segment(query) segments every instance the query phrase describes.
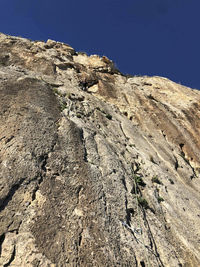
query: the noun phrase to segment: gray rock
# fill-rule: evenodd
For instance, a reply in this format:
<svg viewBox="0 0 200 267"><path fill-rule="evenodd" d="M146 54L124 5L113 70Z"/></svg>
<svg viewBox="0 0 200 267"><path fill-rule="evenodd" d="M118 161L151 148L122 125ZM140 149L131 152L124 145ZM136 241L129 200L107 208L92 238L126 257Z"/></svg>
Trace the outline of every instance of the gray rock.
<svg viewBox="0 0 200 267"><path fill-rule="evenodd" d="M174 83L166 78L156 77L127 77L120 74L108 58L78 54L68 45L50 40L43 42L34 42L24 39L0 34L0 249L0 266L171 266L200 266L200 251L199 247L200 233L199 191L200 149L199 135L200 123L199 110L200 92Z"/></svg>

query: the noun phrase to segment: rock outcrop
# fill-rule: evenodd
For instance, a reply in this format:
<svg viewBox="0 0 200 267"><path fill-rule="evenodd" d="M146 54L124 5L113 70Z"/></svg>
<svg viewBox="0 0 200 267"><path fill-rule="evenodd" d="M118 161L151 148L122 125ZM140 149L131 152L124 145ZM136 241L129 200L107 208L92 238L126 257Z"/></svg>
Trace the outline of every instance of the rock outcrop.
<svg viewBox="0 0 200 267"><path fill-rule="evenodd" d="M161 77L135 77L123 75L115 67L112 61L105 57L91 56L76 52L68 45L50 40L45 43L0 34L0 266L26 267L31 266L143 266L200 266L200 138L200 91L188 88Z"/></svg>

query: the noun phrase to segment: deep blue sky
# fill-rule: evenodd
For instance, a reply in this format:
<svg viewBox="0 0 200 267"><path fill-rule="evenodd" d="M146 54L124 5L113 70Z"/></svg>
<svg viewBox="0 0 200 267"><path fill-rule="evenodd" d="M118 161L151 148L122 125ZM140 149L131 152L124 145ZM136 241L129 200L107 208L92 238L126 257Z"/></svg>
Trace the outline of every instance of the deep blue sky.
<svg viewBox="0 0 200 267"><path fill-rule="evenodd" d="M156 75L163 76L190 87L200 89L200 0L91 0L22 0L1 0L0 32L30 38L34 40L43 40L52 39L70 44L74 48L78 51L84 51L90 54L94 54L105 55L115 62L120 71L134 75Z"/></svg>

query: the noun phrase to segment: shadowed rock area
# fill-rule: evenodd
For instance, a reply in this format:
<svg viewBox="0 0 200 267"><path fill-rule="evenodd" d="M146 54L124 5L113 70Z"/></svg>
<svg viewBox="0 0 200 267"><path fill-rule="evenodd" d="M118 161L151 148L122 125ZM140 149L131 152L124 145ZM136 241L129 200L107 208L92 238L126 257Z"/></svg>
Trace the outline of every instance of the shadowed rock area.
<svg viewBox="0 0 200 267"><path fill-rule="evenodd" d="M191 89L161 77L140 77L123 75L108 58L77 53L73 48L66 44L49 40L45 43L0 34L0 266L26 267L103 266L166 266L200 266L200 95L198 90Z"/></svg>

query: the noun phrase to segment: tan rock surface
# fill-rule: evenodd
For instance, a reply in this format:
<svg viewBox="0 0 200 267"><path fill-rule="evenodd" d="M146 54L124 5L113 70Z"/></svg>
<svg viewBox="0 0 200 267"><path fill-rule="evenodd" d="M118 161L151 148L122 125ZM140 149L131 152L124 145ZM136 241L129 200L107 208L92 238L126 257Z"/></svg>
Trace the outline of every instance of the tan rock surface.
<svg viewBox="0 0 200 267"><path fill-rule="evenodd" d="M77 53L68 45L50 40L45 43L0 34L0 266L56 266L195 266L200 265L200 127L200 91L188 88L161 77L131 77L122 75L107 57L89 56L83 53Z"/></svg>

